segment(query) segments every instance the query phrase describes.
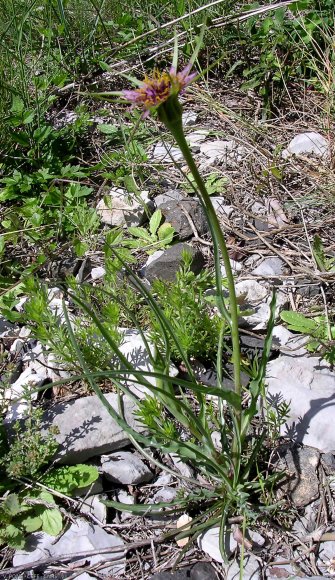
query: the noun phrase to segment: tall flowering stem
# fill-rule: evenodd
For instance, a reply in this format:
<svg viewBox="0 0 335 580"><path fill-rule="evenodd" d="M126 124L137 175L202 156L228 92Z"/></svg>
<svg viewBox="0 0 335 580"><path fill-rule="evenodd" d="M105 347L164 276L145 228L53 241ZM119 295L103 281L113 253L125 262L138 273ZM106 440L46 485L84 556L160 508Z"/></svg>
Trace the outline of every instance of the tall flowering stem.
<svg viewBox="0 0 335 580"><path fill-rule="evenodd" d="M176 96L172 96L162 105L157 110L160 119L173 136L180 149L187 164L194 178L197 188L197 194L205 208L211 228L217 241L221 253L225 268L227 280L230 302L230 317L233 352L232 353L232 359L234 371L234 382L236 394L241 395L241 360L239 336L238 321L238 310L233 273L225 240L218 218L203 180L194 161L192 154L185 137L182 121L182 108ZM236 417L239 429L241 425L241 412L238 412Z"/></svg>
<svg viewBox="0 0 335 580"><path fill-rule="evenodd" d="M166 127L174 137L195 180L197 194L206 212L213 238L214 245L221 251L226 273L230 302L229 317L232 339L232 358L234 374L235 393L241 398L241 360L238 323L238 309L233 275L225 239L216 213L203 180L194 161L192 154L185 137L182 121L182 107L178 99L179 94L190 84L196 75L190 72L192 65L187 65L179 74L173 66L168 73L155 70L151 78L146 77L137 90L123 91L123 96L135 106L143 108L143 117L155 112ZM241 406L234 413L236 428L232 446L233 461L236 468L239 464L238 452L239 448L239 436L241 432Z"/></svg>

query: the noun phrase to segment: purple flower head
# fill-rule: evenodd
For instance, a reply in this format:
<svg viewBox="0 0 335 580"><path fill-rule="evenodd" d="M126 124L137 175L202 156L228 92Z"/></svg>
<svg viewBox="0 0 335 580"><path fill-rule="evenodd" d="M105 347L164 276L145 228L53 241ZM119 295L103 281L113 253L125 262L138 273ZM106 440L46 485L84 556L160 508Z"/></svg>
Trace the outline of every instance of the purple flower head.
<svg viewBox="0 0 335 580"><path fill-rule="evenodd" d="M168 100L172 96L176 96L183 93L186 87L194 80L196 73L190 73L192 64L188 64L182 71L177 72L175 67L171 67L169 72L165 71L161 72L157 69L154 70L151 76L146 75L142 83L138 89L123 91L123 97L134 106L138 106L144 110L144 116L147 116L151 111L155 111L160 105Z"/></svg>

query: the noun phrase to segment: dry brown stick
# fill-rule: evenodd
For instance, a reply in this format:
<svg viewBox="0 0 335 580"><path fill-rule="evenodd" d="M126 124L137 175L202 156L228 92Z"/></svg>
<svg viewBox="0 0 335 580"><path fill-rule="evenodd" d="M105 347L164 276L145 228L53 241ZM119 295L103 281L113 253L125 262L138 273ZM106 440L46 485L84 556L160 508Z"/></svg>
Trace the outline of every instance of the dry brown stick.
<svg viewBox="0 0 335 580"><path fill-rule="evenodd" d="M181 206L181 209L185 216L192 230L194 237L195 241L207 246L211 246L214 244L210 241L207 241L202 239L199 235L197 231L196 227L189 213L185 208Z"/></svg>
<svg viewBox="0 0 335 580"><path fill-rule="evenodd" d="M302 271L311 276L315 277L315 272L306 267L304 267L294 266L290 260L265 239L265 237L260 234L257 230L252 224L248 223L248 225L252 230L262 241L267 247L279 257L294 271L294 269Z"/></svg>
<svg viewBox="0 0 335 580"><path fill-rule="evenodd" d="M4 578L12 574L18 574L27 570L32 570L37 568L44 567L57 562L63 562L70 561L74 559L87 558L95 555L106 554L111 554L115 552L118 556L109 558L110 561L120 560L125 557L128 552L134 550L141 548L146 547L151 545L152 538L144 540L130 543L122 548L119 546L106 548L98 550L84 551L73 554L68 554L46 558L38 561L9 568L0 571L0 577ZM154 539L155 543L162 543L168 539L166 534ZM173 536L180 532L179 528L169 535Z"/></svg>
<svg viewBox="0 0 335 580"><path fill-rule="evenodd" d="M113 558L109 558L109 561L117 561L126 556L128 552L142 548L152 546L152 541L156 544L161 544L171 539L175 536L180 533L182 528L179 528L155 538L150 538L130 543L121 548L121 546L111 547L98 550L84 551L73 554L68 554L46 558L42 560L8 568L4 570L0 570L0 578L5 578L10 575L19 574L25 571L48 566L54 563L70 561L74 559L87 558L96 555L117 553L118 555ZM241 522L241 515L227 519L229 524Z"/></svg>

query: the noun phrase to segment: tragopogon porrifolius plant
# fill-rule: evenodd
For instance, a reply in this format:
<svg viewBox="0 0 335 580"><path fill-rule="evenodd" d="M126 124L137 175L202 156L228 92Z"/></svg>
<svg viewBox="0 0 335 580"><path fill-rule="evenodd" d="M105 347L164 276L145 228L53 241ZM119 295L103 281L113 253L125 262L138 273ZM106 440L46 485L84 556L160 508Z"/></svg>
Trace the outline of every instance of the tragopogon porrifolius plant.
<svg viewBox="0 0 335 580"><path fill-rule="evenodd" d="M243 401L241 381L242 362L240 348L238 319L239 315L234 282L226 242L209 195L185 139L182 121L182 107L178 97L197 76L191 70L202 39L202 33L195 53L190 62L181 72L177 72L177 49L176 45L172 66L168 72L155 71L135 88L118 94L122 98L143 110L143 118L155 113L175 139L194 178L195 189L206 215L212 236L215 260L216 304L222 320L218 326L216 363L217 383L215 387L206 387L197 380L188 355L171 321L166 315L154 288L150 290L135 276L116 250L106 244L106 253L118 260L134 289L145 302L156 320L154 333L143 329L131 312L127 311L128 319L133 321L141 337L153 370L143 371L135 367L123 351L108 329L108 321L77 292L71 291L72 299L91 319L115 356L107 371L92 372L85 360L64 303L64 312L67 323L67 332L86 380L113 417L126 432L134 445L151 461L162 468L172 470L145 449L153 446L164 454L173 453L192 464L202 476L201 483L196 479L180 476L186 487L171 504L125 506L111 501L114 507L140 514L152 513L163 507L170 513L187 511L193 515L193 528L180 533L194 538L212 525L220 525L220 547L224 555L225 534L229 517L237 515L250 522L269 510L266 483L273 484L273 477L265 475L259 453L267 434L265 425L254 428L252 421L258 412L257 404L264 391L265 369L269 354L276 300L271 303L271 315L261 361L249 371L250 377L247 400ZM124 415L121 393L136 401L139 417L149 429L149 435L139 434L128 425ZM116 411L108 402L97 383L102 377L109 378L120 393L120 408ZM231 347L234 389L230 391L223 375L223 357ZM171 359L178 356L187 372L186 378L171 376ZM229 298L225 299L222 291L221 256L225 266ZM115 293L109 289L110 300L118 303L121 310L127 308L116 286ZM135 383L145 390L146 396L139 401L130 386ZM214 430L219 434L216 444L211 434ZM104 93L105 98L115 97L115 93ZM162 335L159 341L154 340L158 331Z"/></svg>

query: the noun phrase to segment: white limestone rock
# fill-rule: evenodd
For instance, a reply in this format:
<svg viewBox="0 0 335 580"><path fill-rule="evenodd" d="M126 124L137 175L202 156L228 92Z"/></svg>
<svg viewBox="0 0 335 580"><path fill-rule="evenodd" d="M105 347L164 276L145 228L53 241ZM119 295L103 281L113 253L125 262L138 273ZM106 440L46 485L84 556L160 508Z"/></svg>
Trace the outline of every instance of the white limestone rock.
<svg viewBox="0 0 335 580"><path fill-rule="evenodd" d="M125 572L125 558L123 554L123 549L124 543L120 536L109 534L99 526L87 522L82 519L77 519L64 534L55 541L55 537L41 532L36 532L28 536L26 547L24 550L17 550L14 555L13 562L13 566L25 565L36 562L45 558L68 555L72 556L71 561L80 566L88 562L90 566L112 559L119 558L102 570L100 574L111 576L117 576ZM92 556L79 557L75 555L81 552L87 552L104 548L119 549L106 554L99 554Z"/></svg>
<svg viewBox="0 0 335 580"><path fill-rule="evenodd" d="M219 527L212 527L198 537L197 541L199 549L200 549L207 554L217 562L224 563L224 561L220 551L219 542ZM227 556L230 557L236 549L238 545L236 541L233 537L232 533L227 533L225 537L224 543Z"/></svg>
<svg viewBox="0 0 335 580"><path fill-rule="evenodd" d="M290 142L287 148L282 152L282 156L284 159L288 158L293 154L297 155L301 154L303 155L310 154L314 156L319 158L326 157L329 153L329 144L328 140L319 133L313 131L311 132L307 132L296 135Z"/></svg>
<svg viewBox="0 0 335 580"><path fill-rule="evenodd" d="M335 434L334 425L335 403L335 374L327 362L316 357L303 354L302 355L293 350L291 355L284 354L267 364L267 395L270 402L274 407L278 401L284 400L290 403L289 419L281 429L282 435L288 435L297 442L316 448L325 453L335 449Z"/></svg>
<svg viewBox="0 0 335 580"><path fill-rule="evenodd" d="M152 154L153 160L161 162L167 164L173 164L175 160L176 162L183 160L183 155L181 151L178 147L173 146L168 143L159 142L155 146Z"/></svg>
<svg viewBox="0 0 335 580"><path fill-rule="evenodd" d="M255 280L251 279L241 281L236 284L236 293L241 310L252 311L252 314L247 314L240 318L240 325L251 327L255 330L266 328L269 320L271 311L270 306L272 295L270 289ZM276 315L278 315L281 309L287 305L288 301L288 296L284 288L278 290L276 296Z"/></svg>
<svg viewBox="0 0 335 580"><path fill-rule="evenodd" d="M197 122L198 118L198 114L196 112L192 111L184 111L182 114L182 118L183 126L187 127L190 126L194 126Z"/></svg>
<svg viewBox="0 0 335 580"><path fill-rule="evenodd" d="M58 462L72 465L84 462L93 457L120 449L129 444L129 439L126 432L117 423L109 413L107 409L97 396L95 395L55 404L43 417L43 433L52 427L56 427L58 431L55 437L60 446L54 459ZM135 402L126 397L122 398L125 418L129 426L139 432L145 432L145 428L135 419L134 414L137 408ZM119 401L117 393L109 393L104 396L115 412L119 412Z"/></svg>
<svg viewBox="0 0 335 580"><path fill-rule="evenodd" d="M128 193L125 189L113 187L105 197L99 201L96 207L97 212L101 219L102 223L112 226L138 226L145 222L152 209L152 203L149 198L148 192L144 191L137 195Z"/></svg>
<svg viewBox="0 0 335 580"><path fill-rule="evenodd" d="M91 271L91 277L93 281L95 281L101 279L105 276L106 272L105 268L101 266L100 266L93 268Z"/></svg>
<svg viewBox="0 0 335 580"><path fill-rule="evenodd" d="M121 344L119 348L122 353L133 366L135 371L153 372L154 370L149 354L143 339L139 331L135 329L121 328L119 330L122 332L123 336ZM144 398L148 394L152 395L153 391L138 382L135 376L129 375L126 383L132 393L133 393L140 398ZM175 365L171 364L169 370L170 376L174 377L178 375L178 370ZM151 385L156 386L156 380L154 377L146 376L145 378ZM152 356L154 352L154 346L149 340L148 343Z"/></svg>
<svg viewBox="0 0 335 580"><path fill-rule="evenodd" d="M239 162L248 154L248 150L243 146L239 145L235 140L215 140L211 141L206 141L200 145L200 153L209 159L209 164L213 164L216 162L225 162L229 159Z"/></svg>
<svg viewBox="0 0 335 580"><path fill-rule="evenodd" d="M243 561L242 570L243 568L242 577L243 580L261 580L262 576L260 565L258 560L254 554L246 554ZM240 561L235 560L229 567L226 573L226 580L240 580Z"/></svg>
<svg viewBox="0 0 335 580"><path fill-rule="evenodd" d="M274 276L282 275L284 270L285 264L279 257L268 257L262 260L257 266L254 270L252 270L251 274L256 275L261 277L264 276L268 277L269 276Z"/></svg>
<svg viewBox="0 0 335 580"><path fill-rule="evenodd" d="M106 478L114 483L129 485L135 485L150 482L153 478L153 474L147 466L136 454L128 452L119 451L119 452L101 456L101 469Z"/></svg>
<svg viewBox="0 0 335 580"><path fill-rule="evenodd" d="M91 514L98 520L103 524L106 524L107 518L107 506L101 501L107 499L107 494L100 494L98 495L92 495L84 500L82 502L80 506L80 512L84 514Z"/></svg>
<svg viewBox="0 0 335 580"><path fill-rule="evenodd" d="M196 152L200 151L200 144L204 142L206 139L209 133L209 131L204 129L200 129L195 131L191 132L186 135L186 139L192 151Z"/></svg>

